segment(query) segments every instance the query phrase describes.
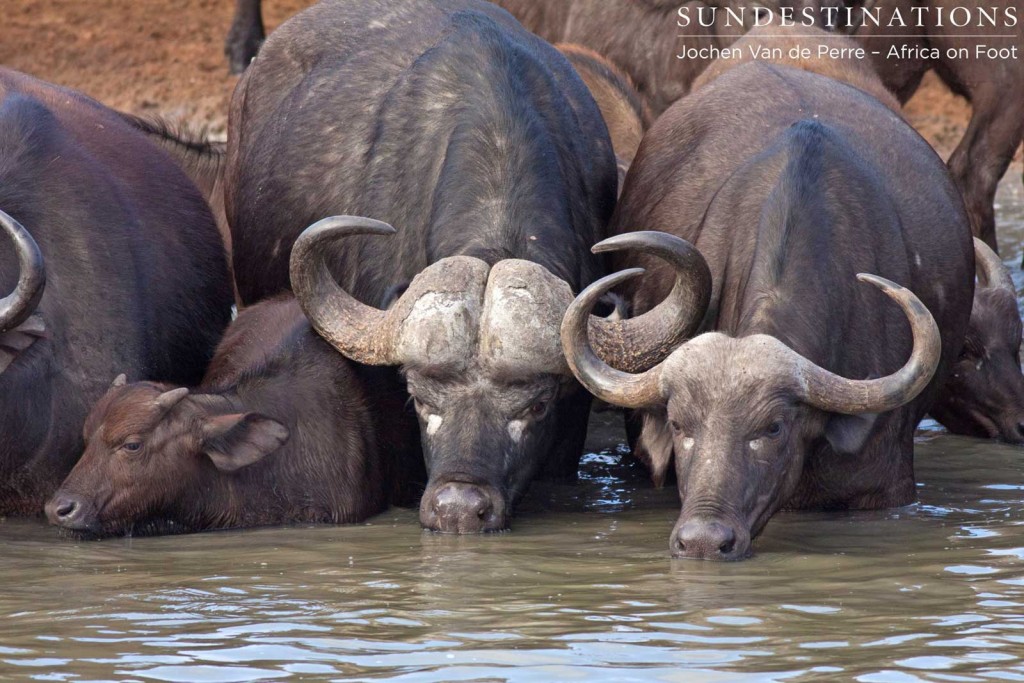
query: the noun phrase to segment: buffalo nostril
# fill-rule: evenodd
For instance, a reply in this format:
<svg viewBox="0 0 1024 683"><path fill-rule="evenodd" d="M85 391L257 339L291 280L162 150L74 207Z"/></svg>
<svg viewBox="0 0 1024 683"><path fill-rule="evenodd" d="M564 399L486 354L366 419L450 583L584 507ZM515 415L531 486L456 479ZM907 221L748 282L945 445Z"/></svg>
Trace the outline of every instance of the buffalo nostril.
<svg viewBox="0 0 1024 683"><path fill-rule="evenodd" d="M78 503L75 501L68 501L60 504L56 511L57 516L62 519L68 518L74 514L78 507Z"/></svg>
<svg viewBox="0 0 1024 683"><path fill-rule="evenodd" d="M735 537L733 536L723 541L719 547L719 552L724 555L731 553L735 547Z"/></svg>
<svg viewBox="0 0 1024 683"><path fill-rule="evenodd" d="M729 559L736 551L738 542L736 531L729 525L713 519L696 518L686 521L678 530L672 542L674 554L678 556L706 559Z"/></svg>

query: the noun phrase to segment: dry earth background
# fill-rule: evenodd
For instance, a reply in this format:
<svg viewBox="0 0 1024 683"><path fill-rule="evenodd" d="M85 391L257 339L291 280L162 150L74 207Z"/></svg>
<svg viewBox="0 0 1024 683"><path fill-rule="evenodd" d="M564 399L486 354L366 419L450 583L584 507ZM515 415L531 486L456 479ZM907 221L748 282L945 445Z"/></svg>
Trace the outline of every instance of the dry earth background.
<svg viewBox="0 0 1024 683"><path fill-rule="evenodd" d="M82 91L111 106L138 114L153 114L203 127L219 139L225 135L227 106L236 78L228 75L222 46L233 8L233 0L2 0L0 31L0 64ZM912 123L947 157L964 131L971 110L965 101L952 94L931 74L906 110ZM264 5L267 32L307 5L309 0L268 0ZM1018 165L1022 154L1018 149L1016 160Z"/></svg>

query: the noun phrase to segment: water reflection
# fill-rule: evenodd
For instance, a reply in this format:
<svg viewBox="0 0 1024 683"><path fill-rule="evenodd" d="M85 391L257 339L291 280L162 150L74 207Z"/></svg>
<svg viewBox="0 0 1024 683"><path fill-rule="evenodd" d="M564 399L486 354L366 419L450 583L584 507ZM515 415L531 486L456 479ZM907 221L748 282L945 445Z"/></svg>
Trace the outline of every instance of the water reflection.
<svg viewBox="0 0 1024 683"><path fill-rule="evenodd" d="M621 461L620 431L605 414L578 487L542 486L530 497L513 533L479 537L439 536L419 531L414 511L393 510L361 526L275 529L85 543L61 541L39 521L6 521L0 525L4 580L0 603L0 677L15 680L89 680L226 681L322 679L421 681L755 681L836 678L875 682L1024 679L1024 483L1021 449L925 431L918 442L919 504L878 512L779 514L756 543L754 559L737 565L670 560L667 538L678 509L674 491L651 489L641 469ZM1024 226L1024 199L1018 183L1007 183L1000 194L1004 259L1019 264Z"/></svg>

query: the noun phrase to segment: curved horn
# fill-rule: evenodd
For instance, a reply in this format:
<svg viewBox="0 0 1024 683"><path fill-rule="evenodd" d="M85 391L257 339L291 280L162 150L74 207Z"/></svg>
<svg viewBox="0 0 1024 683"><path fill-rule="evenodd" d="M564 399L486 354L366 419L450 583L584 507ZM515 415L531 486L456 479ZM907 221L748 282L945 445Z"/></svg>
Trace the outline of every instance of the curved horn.
<svg viewBox="0 0 1024 683"><path fill-rule="evenodd" d="M352 360L371 365L397 365L394 355L395 343L393 326L388 313L357 301L336 282L327 265L327 256L329 245L340 238L358 235L393 235L397 231L387 223L363 217L347 216L334 216L319 221L306 229L295 242L290 256L290 276L292 288L301 307L317 332L341 353Z"/></svg>
<svg viewBox="0 0 1024 683"><path fill-rule="evenodd" d="M976 266L980 281L981 287L1004 289L1016 297L1016 289L1009 271L995 252L984 242L977 238L973 238Z"/></svg>
<svg viewBox="0 0 1024 683"><path fill-rule="evenodd" d="M33 313L43 293L46 278L43 257L35 241L24 227L5 212L0 211L0 225L13 243L17 252L19 267L19 278L14 291L0 300L0 333L13 329L22 323Z"/></svg>
<svg viewBox="0 0 1024 683"><path fill-rule="evenodd" d="M803 381L804 391L803 400L821 410L846 414L876 413L891 410L910 402L928 385L939 363L941 354L941 340L938 328L930 312L910 290L879 276L861 273L857 275L858 280L871 283L899 304L908 318L913 336L913 349L910 357L902 368L889 376L867 380L850 380L834 374L799 356L797 372Z"/></svg>
<svg viewBox="0 0 1024 683"><path fill-rule="evenodd" d="M712 277L707 262L696 248L685 240L667 233L655 231L639 231L614 236L599 243L592 248L593 253L600 253L633 249L641 253L653 255L665 260L674 268L676 274L674 286L669 295L653 309L635 318L613 321L597 317L591 318L589 335L599 356L616 368L628 372L641 372L661 362L699 328L709 304L712 290Z"/></svg>
<svg viewBox="0 0 1024 683"><path fill-rule="evenodd" d="M603 361L595 352L590 343L588 330L592 309L603 295L615 286L644 272L638 268L623 271L603 278L590 285L569 306L563 319L560 332L562 347L568 364L576 378L595 396L609 403L630 408L637 408L662 402L658 381L660 374L660 364L640 374L632 374L615 369Z"/></svg>

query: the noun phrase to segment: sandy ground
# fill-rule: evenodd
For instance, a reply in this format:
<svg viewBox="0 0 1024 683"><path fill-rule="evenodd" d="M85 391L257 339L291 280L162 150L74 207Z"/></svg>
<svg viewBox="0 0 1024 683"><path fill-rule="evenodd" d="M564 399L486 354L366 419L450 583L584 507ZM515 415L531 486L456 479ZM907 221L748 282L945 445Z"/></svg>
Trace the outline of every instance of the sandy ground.
<svg viewBox="0 0 1024 683"><path fill-rule="evenodd" d="M141 114L154 114L204 127L216 137L224 136L228 101L237 78L228 75L222 45L234 6L232 0L4 0L0 36L0 63L56 83L79 89L113 107ZM953 150L965 127L971 110L965 101L951 93L932 75L907 107L910 120L945 157ZM264 16L268 31L308 4L308 0L267 0Z"/></svg>

